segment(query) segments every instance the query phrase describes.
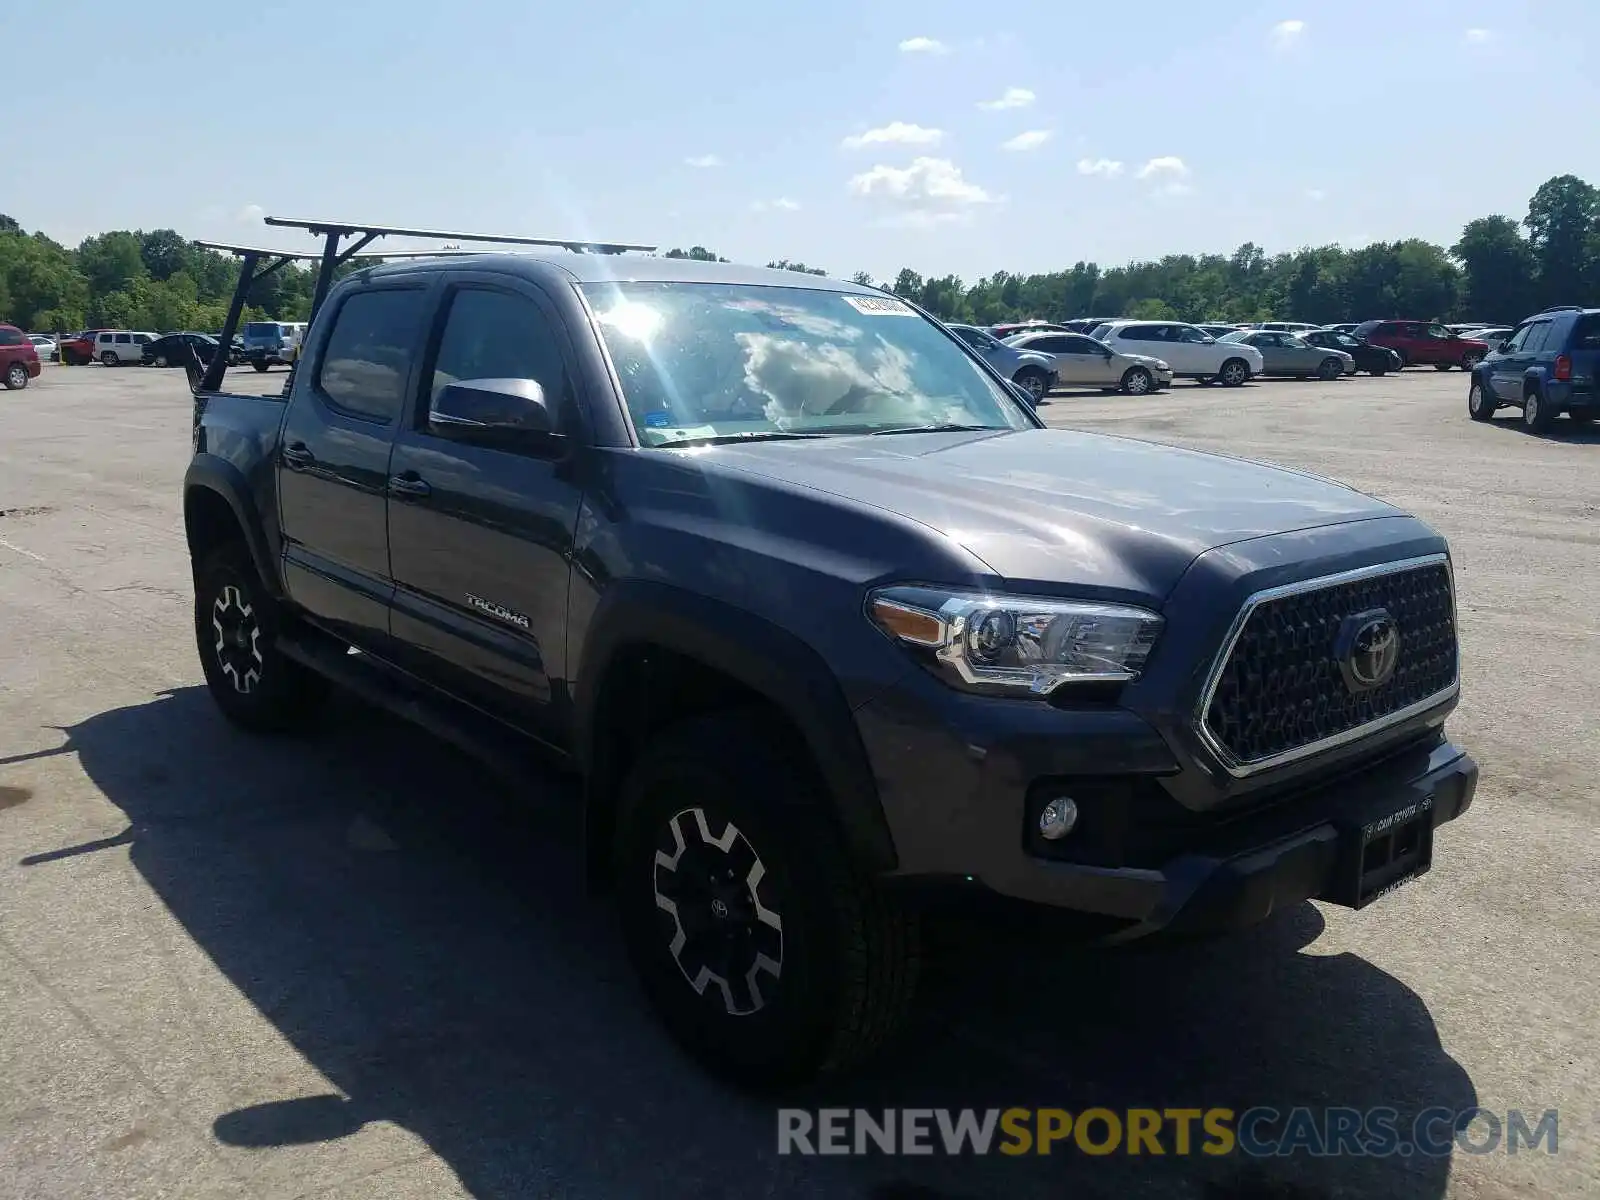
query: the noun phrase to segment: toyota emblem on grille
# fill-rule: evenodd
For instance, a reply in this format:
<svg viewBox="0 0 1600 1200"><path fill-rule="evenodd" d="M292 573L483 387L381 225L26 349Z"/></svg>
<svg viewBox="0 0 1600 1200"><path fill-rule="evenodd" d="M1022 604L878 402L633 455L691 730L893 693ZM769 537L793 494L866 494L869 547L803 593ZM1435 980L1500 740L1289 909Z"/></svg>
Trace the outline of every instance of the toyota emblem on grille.
<svg viewBox="0 0 1600 1200"><path fill-rule="evenodd" d="M1386 609L1376 609L1348 616L1343 623L1335 647L1335 655L1347 687L1352 693L1359 694L1377 689L1392 679L1398 664L1401 640L1398 624Z"/></svg>

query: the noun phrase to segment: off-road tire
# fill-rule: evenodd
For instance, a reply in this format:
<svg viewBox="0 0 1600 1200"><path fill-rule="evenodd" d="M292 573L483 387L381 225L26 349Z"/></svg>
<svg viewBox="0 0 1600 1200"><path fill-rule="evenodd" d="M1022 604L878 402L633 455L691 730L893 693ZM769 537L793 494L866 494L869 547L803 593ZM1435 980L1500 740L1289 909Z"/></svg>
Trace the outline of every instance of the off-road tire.
<svg viewBox="0 0 1600 1200"><path fill-rule="evenodd" d="M626 945L644 991L671 1035L711 1072L749 1088L781 1087L850 1068L883 1047L901 1026L912 1001L920 967L920 923L917 915L851 866L835 823L825 787L802 749L776 729L770 713L738 710L687 719L660 732L637 757L622 786L614 851L614 877ZM737 933L738 958L722 964L733 982L704 974L715 955L700 953L726 929L717 920L736 920L751 933ZM751 945L768 954L776 944L779 971L759 967ZM719 914L720 888L734 888ZM697 873L695 864L710 859L712 870ZM771 918L781 925L776 943Z"/></svg>
<svg viewBox="0 0 1600 1200"><path fill-rule="evenodd" d="M283 654L276 644L284 615L262 584L244 545L229 542L213 550L196 568L194 613L196 644L209 691L224 715L239 726L256 731L282 731L301 727L314 715L328 691L328 681Z"/></svg>

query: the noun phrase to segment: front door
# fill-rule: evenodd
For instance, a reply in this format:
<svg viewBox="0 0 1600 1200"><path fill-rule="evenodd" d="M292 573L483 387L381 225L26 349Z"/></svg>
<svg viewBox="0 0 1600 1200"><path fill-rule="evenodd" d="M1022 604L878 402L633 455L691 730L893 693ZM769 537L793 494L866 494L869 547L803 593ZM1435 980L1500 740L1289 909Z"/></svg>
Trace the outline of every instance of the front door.
<svg viewBox="0 0 1600 1200"><path fill-rule="evenodd" d="M1054 354L1060 377L1065 381L1091 386L1111 386L1120 382L1107 346L1083 335L1063 334L1050 340L1050 352Z"/></svg>
<svg viewBox="0 0 1600 1200"><path fill-rule="evenodd" d="M326 322L329 330L311 370L296 380L279 443L278 484L285 583L294 601L354 644L377 650L387 637L393 587L388 553L387 488L391 447L407 393L414 388L415 349L423 343L428 290L424 285L375 287L346 293Z"/></svg>
<svg viewBox="0 0 1600 1200"><path fill-rule="evenodd" d="M440 438L428 431L428 404L447 383L475 379L532 379L540 384L569 447L581 428L570 345L549 301L530 284L511 284L502 277L461 274L450 284L443 301L444 321L413 416L397 436L390 472L389 532L396 591L391 628L413 671L460 697L549 741L561 741L565 725L553 684L565 678L564 646L570 557L582 491L572 478L570 460Z"/></svg>
<svg viewBox="0 0 1600 1200"><path fill-rule="evenodd" d="M1524 326L1514 334L1505 352L1492 356L1488 365L1492 390L1498 399L1518 403L1522 402L1523 376L1532 363L1536 349L1542 343L1550 321L1538 321Z"/></svg>

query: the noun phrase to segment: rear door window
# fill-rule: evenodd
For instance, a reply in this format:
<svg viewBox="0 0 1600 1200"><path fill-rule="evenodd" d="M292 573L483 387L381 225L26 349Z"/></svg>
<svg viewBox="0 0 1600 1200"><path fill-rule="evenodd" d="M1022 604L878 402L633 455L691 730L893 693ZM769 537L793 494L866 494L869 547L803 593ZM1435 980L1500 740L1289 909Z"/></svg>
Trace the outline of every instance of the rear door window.
<svg viewBox="0 0 1600 1200"><path fill-rule="evenodd" d="M352 293L340 306L326 339L315 385L326 401L338 410L363 419L387 423L393 420L402 407L418 341L426 293L418 288L391 288Z"/></svg>
<svg viewBox="0 0 1600 1200"><path fill-rule="evenodd" d="M1537 322L1530 326L1521 348L1526 353L1533 354L1538 353L1543 349L1551 323L1546 321L1544 322Z"/></svg>

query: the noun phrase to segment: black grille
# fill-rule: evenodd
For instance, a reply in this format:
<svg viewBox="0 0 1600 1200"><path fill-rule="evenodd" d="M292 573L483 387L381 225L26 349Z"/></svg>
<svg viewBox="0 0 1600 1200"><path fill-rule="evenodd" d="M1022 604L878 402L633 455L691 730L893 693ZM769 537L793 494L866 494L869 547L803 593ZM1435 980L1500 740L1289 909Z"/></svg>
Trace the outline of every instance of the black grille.
<svg viewBox="0 0 1600 1200"><path fill-rule="evenodd" d="M1240 764L1250 764L1348 732L1411 706L1448 688L1457 676L1457 646L1448 568L1442 562L1263 601L1251 613L1224 666L1204 718L1207 731ZM1399 659L1393 675L1382 687L1353 695L1341 672L1334 645L1348 616L1384 608L1396 622L1400 636Z"/></svg>

